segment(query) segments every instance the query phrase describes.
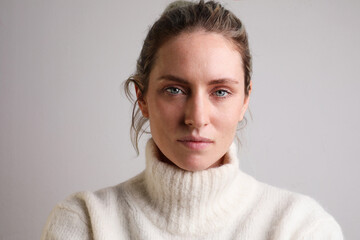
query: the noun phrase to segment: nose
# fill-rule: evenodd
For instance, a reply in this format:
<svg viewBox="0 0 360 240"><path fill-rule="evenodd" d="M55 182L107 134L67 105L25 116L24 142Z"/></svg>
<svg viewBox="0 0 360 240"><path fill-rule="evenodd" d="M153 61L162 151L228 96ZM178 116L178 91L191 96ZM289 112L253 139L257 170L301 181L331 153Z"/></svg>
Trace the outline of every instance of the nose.
<svg viewBox="0 0 360 240"><path fill-rule="evenodd" d="M185 112L185 124L193 128L197 128L198 129L202 127L206 126L209 124L210 116L210 105L209 100L205 94L197 93L190 97L187 101Z"/></svg>

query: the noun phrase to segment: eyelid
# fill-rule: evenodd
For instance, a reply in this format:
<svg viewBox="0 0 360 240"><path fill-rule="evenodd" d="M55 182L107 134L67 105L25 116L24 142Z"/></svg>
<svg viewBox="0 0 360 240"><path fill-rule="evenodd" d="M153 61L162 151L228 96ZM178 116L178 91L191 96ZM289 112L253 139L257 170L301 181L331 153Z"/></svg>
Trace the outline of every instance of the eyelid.
<svg viewBox="0 0 360 240"><path fill-rule="evenodd" d="M186 94L186 92L182 87L170 85L171 86L167 86L163 88L163 91L168 93L172 95L177 95L179 94L174 94L169 92L168 90L171 89L177 89L181 91L183 93L181 94Z"/></svg>
<svg viewBox="0 0 360 240"><path fill-rule="evenodd" d="M215 95L213 96L220 98L225 98L232 94L231 90L228 89L223 87L220 87L213 89L211 93L211 95ZM217 92L219 91L224 91L226 93L225 96L217 96L216 93Z"/></svg>
<svg viewBox="0 0 360 240"><path fill-rule="evenodd" d="M212 92L221 91L225 91L229 93L232 93L232 89L231 91L228 87L216 87L212 89Z"/></svg>
<svg viewBox="0 0 360 240"><path fill-rule="evenodd" d="M190 90L178 85L168 85L162 88L162 92L166 93L167 94L175 96L176 95L186 95L191 94L191 92ZM222 86L218 86L213 88L212 88L209 94L218 98L224 98L228 97L233 94L232 90L231 90L227 87ZM216 93L218 91L223 91L226 93L225 96L217 96ZM176 93L172 93L168 90L170 89L177 89L181 92Z"/></svg>

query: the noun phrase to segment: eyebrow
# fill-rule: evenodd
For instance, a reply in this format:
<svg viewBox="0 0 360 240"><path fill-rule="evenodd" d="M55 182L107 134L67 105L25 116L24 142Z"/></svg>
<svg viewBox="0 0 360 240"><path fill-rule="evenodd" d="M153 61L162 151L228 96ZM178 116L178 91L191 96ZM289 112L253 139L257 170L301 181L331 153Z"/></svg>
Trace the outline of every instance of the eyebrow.
<svg viewBox="0 0 360 240"><path fill-rule="evenodd" d="M190 83L186 80L176 76L168 74L169 75L163 75L156 79L159 80L168 80L178 82L184 84L188 84ZM215 79L210 81L208 84L209 85L214 85L224 83L239 84L239 81L235 80L236 79L226 78L218 78L220 79Z"/></svg>

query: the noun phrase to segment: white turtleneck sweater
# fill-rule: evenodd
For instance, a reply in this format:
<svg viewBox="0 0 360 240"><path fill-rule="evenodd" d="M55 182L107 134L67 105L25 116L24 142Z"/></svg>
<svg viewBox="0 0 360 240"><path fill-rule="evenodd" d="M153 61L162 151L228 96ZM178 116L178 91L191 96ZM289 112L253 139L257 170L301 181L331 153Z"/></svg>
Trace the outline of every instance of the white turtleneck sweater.
<svg viewBox="0 0 360 240"><path fill-rule="evenodd" d="M257 181L253 178L239 170L236 148L233 143L227 155L227 163L219 167L197 172L190 172L182 170L172 165L159 161L156 157L156 147L153 141L149 140L146 149L146 168L142 173L131 179L116 186L103 189L96 192L83 192L75 194L56 206L49 217L42 236L42 240L75 240L80 239L109 240L132 239L217 239L221 240L230 239L253 240L309 240L314 239L338 240L343 239L341 229L332 216L331 216L311 198L276 188Z"/></svg>

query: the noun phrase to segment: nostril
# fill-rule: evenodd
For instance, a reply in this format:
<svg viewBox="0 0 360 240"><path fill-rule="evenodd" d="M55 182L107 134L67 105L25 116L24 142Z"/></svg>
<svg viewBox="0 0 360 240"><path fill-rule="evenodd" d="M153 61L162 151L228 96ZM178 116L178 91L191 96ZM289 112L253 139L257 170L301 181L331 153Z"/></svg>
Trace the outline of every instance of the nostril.
<svg viewBox="0 0 360 240"><path fill-rule="evenodd" d="M188 125L193 126L194 124L195 123L191 120L187 119L186 121L185 119L185 124Z"/></svg>
<svg viewBox="0 0 360 240"><path fill-rule="evenodd" d="M186 125L194 128L200 128L208 125L209 123L203 119L196 120L192 119L186 119L185 122Z"/></svg>

